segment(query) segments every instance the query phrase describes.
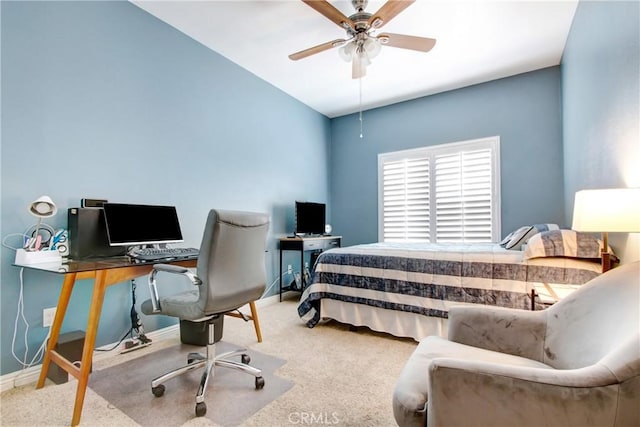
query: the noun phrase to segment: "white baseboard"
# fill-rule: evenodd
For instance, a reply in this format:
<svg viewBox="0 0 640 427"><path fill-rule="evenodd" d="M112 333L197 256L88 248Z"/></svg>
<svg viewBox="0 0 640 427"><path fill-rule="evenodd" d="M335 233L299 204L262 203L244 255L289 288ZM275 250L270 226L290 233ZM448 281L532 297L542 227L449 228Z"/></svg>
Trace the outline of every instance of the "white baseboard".
<svg viewBox="0 0 640 427"><path fill-rule="evenodd" d="M15 387L36 383L39 377L41 369L41 365L37 365L29 368L0 376L0 393ZM146 336L154 342L158 342L168 339L172 339L179 336L179 323L171 326L147 333ZM97 361L102 360L119 355L126 348L123 341L119 346L111 351L104 352L100 351L94 353L93 361ZM263 307L274 304L279 302L279 295L277 294L256 301L256 307ZM291 294L295 294L295 292L290 291L283 293L283 297L287 297ZM113 347L114 343L100 347L100 349L105 349ZM249 309L248 305L240 308L243 312Z"/></svg>

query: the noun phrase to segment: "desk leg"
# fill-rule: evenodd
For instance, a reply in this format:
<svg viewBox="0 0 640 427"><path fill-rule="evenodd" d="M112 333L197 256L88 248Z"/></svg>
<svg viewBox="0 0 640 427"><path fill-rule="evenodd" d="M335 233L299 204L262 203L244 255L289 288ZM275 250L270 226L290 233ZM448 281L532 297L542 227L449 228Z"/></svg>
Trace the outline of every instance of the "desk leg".
<svg viewBox="0 0 640 427"><path fill-rule="evenodd" d="M279 254L279 300L281 303L282 299L282 275L283 277L282 268L282 249L280 249Z"/></svg>
<svg viewBox="0 0 640 427"><path fill-rule="evenodd" d="M108 271L102 270L96 272L95 282L91 302L83 350L76 394L75 404L73 413L72 426L78 425L81 417L82 409L92 363L92 358L105 292L107 285L106 280Z"/></svg>
<svg viewBox="0 0 640 427"><path fill-rule="evenodd" d="M56 312L52 326L50 337L47 344L47 350L44 357L38 382L37 383L36 388L42 388L45 383L50 365L51 359L51 352L55 347L57 343L65 315L75 282L76 277L76 273L69 273L65 275L62 287L56 310Z"/></svg>
<svg viewBox="0 0 640 427"><path fill-rule="evenodd" d="M301 292L302 290L303 292L307 285L305 282L305 276L304 255L304 251L302 248L300 251L300 257L301 261L300 266L301 267L300 274L300 279L301 285L300 283Z"/></svg>

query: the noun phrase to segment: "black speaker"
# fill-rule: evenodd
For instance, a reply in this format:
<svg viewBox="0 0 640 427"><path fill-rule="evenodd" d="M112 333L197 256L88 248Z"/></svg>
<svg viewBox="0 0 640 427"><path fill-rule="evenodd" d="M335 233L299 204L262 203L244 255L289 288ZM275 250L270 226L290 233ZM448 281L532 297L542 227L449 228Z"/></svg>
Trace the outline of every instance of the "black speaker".
<svg viewBox="0 0 640 427"><path fill-rule="evenodd" d="M122 256L126 255L126 247L114 246L109 245L104 216L102 208L68 208L68 221L70 258L77 259L105 257Z"/></svg>

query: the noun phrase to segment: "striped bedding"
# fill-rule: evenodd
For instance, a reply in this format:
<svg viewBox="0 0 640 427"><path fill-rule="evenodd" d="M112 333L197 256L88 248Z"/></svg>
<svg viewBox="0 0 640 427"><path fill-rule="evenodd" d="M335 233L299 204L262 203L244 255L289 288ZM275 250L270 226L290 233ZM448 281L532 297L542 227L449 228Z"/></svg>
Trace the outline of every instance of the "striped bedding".
<svg viewBox="0 0 640 427"><path fill-rule="evenodd" d="M314 268L311 284L304 290L298 308L299 317L311 328L323 318L320 307L323 298L373 308L413 313L417 316L446 318L450 306L464 304L478 304L527 309L531 307L531 290L536 283L571 284L582 284L599 275L600 266L597 262L564 258L539 258L524 260L522 251L507 250L496 244L434 244L377 243L332 249L320 255Z"/></svg>

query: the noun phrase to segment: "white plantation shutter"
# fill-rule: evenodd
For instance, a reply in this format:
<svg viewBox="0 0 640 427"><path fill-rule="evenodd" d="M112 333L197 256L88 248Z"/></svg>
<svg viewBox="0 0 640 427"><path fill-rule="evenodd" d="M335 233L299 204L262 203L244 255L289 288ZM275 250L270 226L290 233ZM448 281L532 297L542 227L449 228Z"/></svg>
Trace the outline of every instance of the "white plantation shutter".
<svg viewBox="0 0 640 427"><path fill-rule="evenodd" d="M451 154L435 155L435 183L436 237L436 242L492 242L492 178L491 149L482 150L462 151Z"/></svg>
<svg viewBox="0 0 640 427"><path fill-rule="evenodd" d="M384 241L429 241L430 236L429 187L429 158L414 158L388 162L383 165L383 187L382 191L383 197L382 204L384 227Z"/></svg>
<svg viewBox="0 0 640 427"><path fill-rule="evenodd" d="M387 242L408 242L412 241L437 242L457 242L461 243L498 241L500 236L499 175L499 137L483 139L383 154L379 154L379 240Z"/></svg>

